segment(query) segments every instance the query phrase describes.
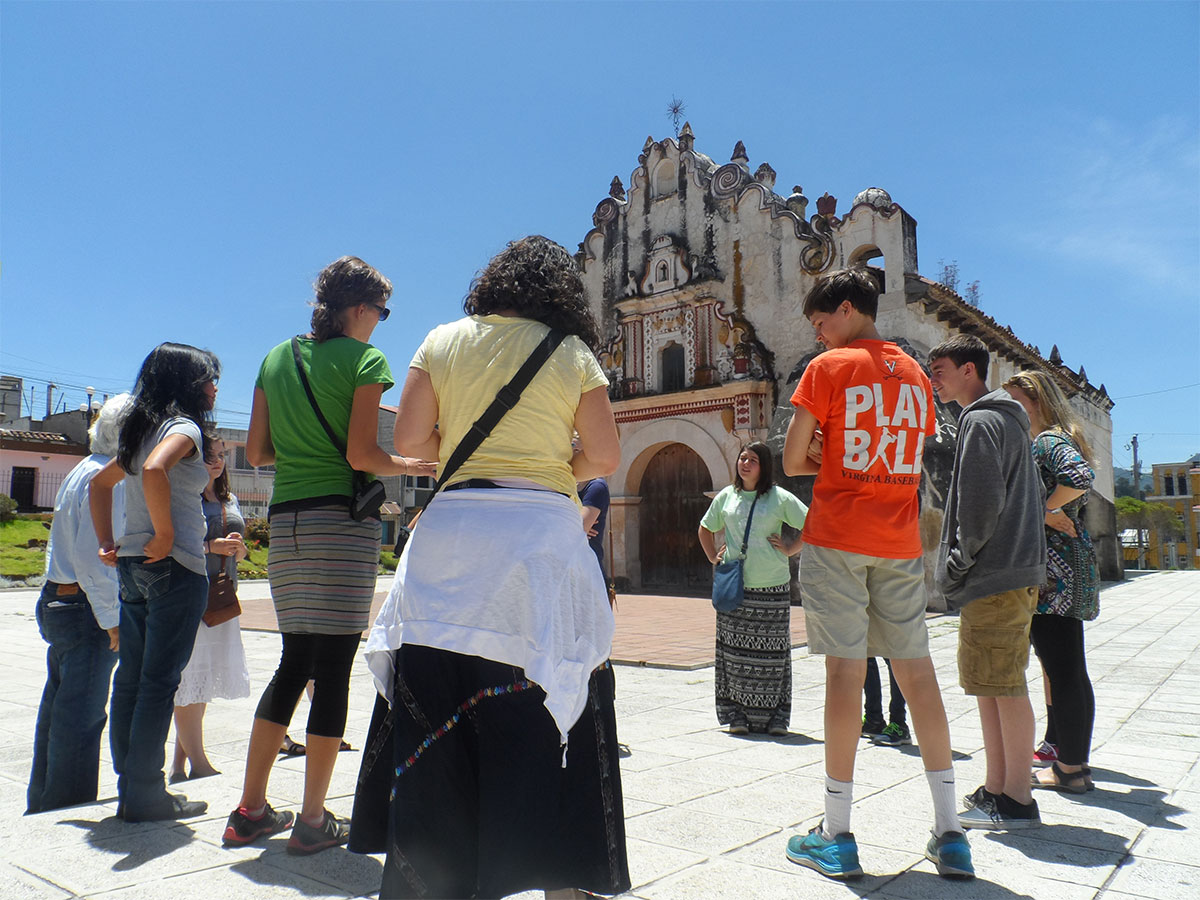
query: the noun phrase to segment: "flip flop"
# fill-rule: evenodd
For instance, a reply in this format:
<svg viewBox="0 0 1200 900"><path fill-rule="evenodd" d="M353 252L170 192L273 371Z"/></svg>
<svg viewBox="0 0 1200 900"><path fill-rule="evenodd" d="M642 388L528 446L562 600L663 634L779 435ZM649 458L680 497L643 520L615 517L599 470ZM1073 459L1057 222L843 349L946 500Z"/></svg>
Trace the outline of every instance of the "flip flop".
<svg viewBox="0 0 1200 900"><path fill-rule="evenodd" d="M302 756L306 754L306 750L305 745L296 742L286 734L283 743L277 754L290 757Z"/></svg>
<svg viewBox="0 0 1200 900"><path fill-rule="evenodd" d="M353 747L349 743L343 739L340 743L339 752L352 751Z"/></svg>

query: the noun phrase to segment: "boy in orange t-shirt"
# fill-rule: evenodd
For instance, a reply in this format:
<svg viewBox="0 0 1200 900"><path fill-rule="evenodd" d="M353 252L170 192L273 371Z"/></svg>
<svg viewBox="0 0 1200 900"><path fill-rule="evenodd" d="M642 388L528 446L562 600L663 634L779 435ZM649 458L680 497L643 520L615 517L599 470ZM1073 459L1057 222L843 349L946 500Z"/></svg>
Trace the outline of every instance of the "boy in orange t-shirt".
<svg viewBox="0 0 1200 900"><path fill-rule="evenodd" d="M917 362L877 332L878 283L866 269L835 271L817 283L804 301L803 311L826 350L808 365L791 400L795 408L783 451L783 468L788 475L817 474L803 538L800 573L810 651L826 655L825 734L826 789L824 821L806 835L792 836L786 849L789 859L835 879L861 876L856 841L849 829L855 756L861 727L862 696L867 656L887 657L909 706L934 804L935 825L925 853L944 877L973 878L970 848L959 828L948 724L928 647L922 550L918 528L918 495L924 439L935 431L932 387ZM820 452L809 454L819 428Z"/></svg>

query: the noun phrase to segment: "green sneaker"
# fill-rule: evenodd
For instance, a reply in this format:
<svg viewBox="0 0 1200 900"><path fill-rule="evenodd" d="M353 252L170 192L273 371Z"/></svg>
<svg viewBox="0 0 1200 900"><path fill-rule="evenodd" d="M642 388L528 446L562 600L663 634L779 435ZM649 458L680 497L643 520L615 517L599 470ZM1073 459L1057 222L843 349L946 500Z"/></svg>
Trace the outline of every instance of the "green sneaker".
<svg viewBox="0 0 1200 900"><path fill-rule="evenodd" d="M869 719L865 716L862 723L861 736L872 740L883 733L886 729L885 722L881 719Z"/></svg>
<svg viewBox="0 0 1200 900"><path fill-rule="evenodd" d="M864 874L859 864L857 845L853 834L841 833L830 839L823 835L823 825L819 824L805 836L795 835L789 839L786 854L790 861L813 869L829 878L846 880L860 877Z"/></svg>
<svg viewBox="0 0 1200 900"><path fill-rule="evenodd" d="M885 727L881 733L871 738L872 743L882 746L891 746L912 745L911 733L904 723L892 722Z"/></svg>

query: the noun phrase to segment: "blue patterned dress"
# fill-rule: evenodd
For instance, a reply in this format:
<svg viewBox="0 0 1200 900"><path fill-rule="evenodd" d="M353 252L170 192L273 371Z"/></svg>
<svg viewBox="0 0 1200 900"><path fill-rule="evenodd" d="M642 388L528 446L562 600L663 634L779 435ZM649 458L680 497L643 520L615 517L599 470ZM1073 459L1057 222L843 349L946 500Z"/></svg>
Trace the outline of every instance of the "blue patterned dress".
<svg viewBox="0 0 1200 900"><path fill-rule="evenodd" d="M1048 575L1046 583L1040 587L1037 613L1066 616L1086 621L1094 620L1099 614L1099 580L1096 554L1091 538L1082 520L1087 498L1086 493L1064 505L1063 511L1073 523L1078 535L1073 538L1047 525ZM1071 440L1058 430L1047 430L1038 435L1033 442L1033 454L1048 495L1059 485L1089 491L1094 480L1094 472Z"/></svg>

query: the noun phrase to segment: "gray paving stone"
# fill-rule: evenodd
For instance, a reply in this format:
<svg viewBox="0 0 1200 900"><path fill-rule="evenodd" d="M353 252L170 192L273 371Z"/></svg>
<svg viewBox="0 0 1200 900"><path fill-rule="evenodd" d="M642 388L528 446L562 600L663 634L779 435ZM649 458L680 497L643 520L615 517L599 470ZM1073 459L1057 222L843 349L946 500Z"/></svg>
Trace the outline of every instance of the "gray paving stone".
<svg viewBox="0 0 1200 900"><path fill-rule="evenodd" d="M1167 862L1156 859L1135 858L1127 865L1122 867L1110 883L1111 889L1151 900L1193 900L1200 895L1200 868L1178 862ZM1191 860L1198 859L1194 853L1187 857Z"/></svg>
<svg viewBox="0 0 1200 900"><path fill-rule="evenodd" d="M1090 665L1099 709L1092 758L1098 790L1082 796L1037 792L1045 825L1034 833L970 836L980 879L962 884L938 878L923 855L933 811L917 750L859 746L852 825L868 877L850 888L786 861L786 838L813 826L822 816L824 662L801 647L793 652L793 734L784 739L729 736L714 721L711 669L687 672L618 666L618 732L632 754L621 759L633 898L673 898L848 897L1088 900L1167 899L1200 896L1195 863L1200 852L1200 573L1146 574L1105 590L1102 617L1087 626ZM114 818L115 780L104 741L99 803L23 818L34 719L44 676L44 650L31 615L35 592L0 592L0 639L8 649L0 661L0 897L117 897L141 900L368 896L377 890L382 858L331 851L300 860L286 855L283 836L233 851L219 846L225 818L238 799L253 708L278 659L279 637L268 632L243 634L252 673L252 697L211 704L206 721L208 748L223 775L181 785L189 796L209 802L209 814L186 823L125 825ZM931 649L951 727L960 795L982 781L984 763L976 704L956 686L957 618L931 621ZM353 672L347 738L360 750L373 703L373 685L360 658ZM273 804L295 810L302 796L304 759L279 759L269 789ZM361 752L341 753L330 790L329 808L348 815ZM1042 685L1034 659L1027 674L1034 710L1042 710ZM302 741L308 701L302 699L291 733ZM541 892L527 892L519 900L540 900Z"/></svg>
<svg viewBox="0 0 1200 900"><path fill-rule="evenodd" d="M0 861L0 896L8 900L49 900L72 897L71 893L35 876L7 861Z"/></svg>

